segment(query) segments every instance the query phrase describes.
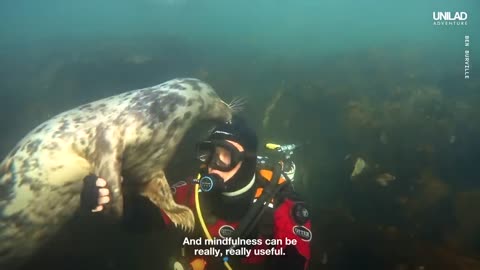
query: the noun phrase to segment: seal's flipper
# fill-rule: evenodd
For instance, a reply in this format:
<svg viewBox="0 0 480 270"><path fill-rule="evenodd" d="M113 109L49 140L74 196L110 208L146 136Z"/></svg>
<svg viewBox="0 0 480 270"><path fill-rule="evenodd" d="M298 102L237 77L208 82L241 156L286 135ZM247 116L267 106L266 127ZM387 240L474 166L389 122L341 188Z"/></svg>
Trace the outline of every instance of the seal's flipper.
<svg viewBox="0 0 480 270"><path fill-rule="evenodd" d="M189 231L193 231L195 223L194 215L191 209L186 206L177 204L174 200L171 191L170 187L164 173L162 172L156 174L154 178L150 181L148 183L142 193L142 195L147 197L153 203L158 207L165 212L165 214L169 217L176 227L180 226L184 230Z"/></svg>
<svg viewBox="0 0 480 270"><path fill-rule="evenodd" d="M96 142L94 156L94 172L97 176L106 180L111 192L110 198L111 197L110 207L114 215L119 216L123 216L123 198L121 186L122 177L121 176L121 158L123 151L122 143L120 140L122 137L115 134L119 129L99 127L97 129Z"/></svg>

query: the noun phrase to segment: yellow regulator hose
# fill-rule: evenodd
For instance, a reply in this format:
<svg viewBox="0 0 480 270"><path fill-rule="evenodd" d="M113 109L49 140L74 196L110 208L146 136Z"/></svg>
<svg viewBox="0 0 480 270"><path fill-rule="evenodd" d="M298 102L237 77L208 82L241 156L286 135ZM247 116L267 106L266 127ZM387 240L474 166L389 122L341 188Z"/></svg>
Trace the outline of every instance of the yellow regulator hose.
<svg viewBox="0 0 480 270"><path fill-rule="evenodd" d="M197 182L195 185L195 203L198 216L200 223L205 234L209 240L212 240L211 234L209 232L202 215L200 206L199 201L199 185ZM224 264L227 270L233 270L231 266L229 264L226 258L224 258Z"/></svg>

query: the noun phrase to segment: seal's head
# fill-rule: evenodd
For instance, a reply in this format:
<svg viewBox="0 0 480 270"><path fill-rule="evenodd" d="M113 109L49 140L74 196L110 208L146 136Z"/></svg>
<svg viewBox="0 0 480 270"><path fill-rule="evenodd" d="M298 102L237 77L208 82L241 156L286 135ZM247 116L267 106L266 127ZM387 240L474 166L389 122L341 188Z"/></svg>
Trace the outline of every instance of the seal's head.
<svg viewBox="0 0 480 270"><path fill-rule="evenodd" d="M220 122L227 124L231 124L241 111L242 111L246 101L243 97L235 97L228 103L221 99L214 90L210 86L206 90L207 94L207 98L204 99L205 107L205 112L201 116L202 119L213 119L220 120Z"/></svg>
<svg viewBox="0 0 480 270"><path fill-rule="evenodd" d="M201 97L204 103L204 111L200 114L200 118L203 120L213 119L218 120L222 122L230 122L236 109L232 106L221 99L215 91L210 87L205 88L206 94Z"/></svg>
<svg viewBox="0 0 480 270"><path fill-rule="evenodd" d="M178 129L178 124L183 123L185 127L190 126L186 123L192 123L198 120L205 120L219 122L230 122L234 113L238 110L237 106L229 104L222 100L210 85L198 79L192 78L178 78L164 83L154 87L145 89L143 93L132 99L133 104L131 107L137 111L147 111L151 119L154 123L159 122L163 123L169 120L174 124L173 128ZM150 107L146 110L146 106Z"/></svg>

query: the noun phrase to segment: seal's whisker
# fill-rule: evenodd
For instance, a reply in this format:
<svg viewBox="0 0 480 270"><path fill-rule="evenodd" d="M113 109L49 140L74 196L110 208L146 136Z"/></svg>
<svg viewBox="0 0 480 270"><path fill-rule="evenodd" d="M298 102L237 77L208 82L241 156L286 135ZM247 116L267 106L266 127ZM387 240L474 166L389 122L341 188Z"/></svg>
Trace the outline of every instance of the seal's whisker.
<svg viewBox="0 0 480 270"><path fill-rule="evenodd" d="M245 97L234 97L230 103L228 105L232 110L233 112L237 113L243 110L244 106L246 103L247 102Z"/></svg>

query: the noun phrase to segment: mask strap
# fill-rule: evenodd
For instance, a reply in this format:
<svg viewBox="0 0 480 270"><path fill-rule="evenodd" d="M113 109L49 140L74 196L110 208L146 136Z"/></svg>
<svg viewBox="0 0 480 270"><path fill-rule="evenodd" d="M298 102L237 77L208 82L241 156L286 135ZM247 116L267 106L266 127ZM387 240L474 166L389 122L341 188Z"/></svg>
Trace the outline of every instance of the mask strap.
<svg viewBox="0 0 480 270"><path fill-rule="evenodd" d="M236 191L230 192L223 192L222 195L229 197L237 196L247 191L254 185L255 179L255 174L254 174L250 182L244 187Z"/></svg>

